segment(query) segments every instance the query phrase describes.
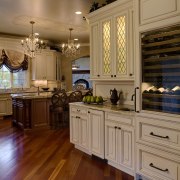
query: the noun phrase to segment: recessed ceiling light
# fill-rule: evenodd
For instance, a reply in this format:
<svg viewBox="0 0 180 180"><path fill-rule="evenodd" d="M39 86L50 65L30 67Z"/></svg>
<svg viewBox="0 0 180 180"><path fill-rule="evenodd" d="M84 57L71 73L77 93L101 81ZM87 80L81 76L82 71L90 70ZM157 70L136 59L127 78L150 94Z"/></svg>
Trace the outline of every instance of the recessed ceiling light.
<svg viewBox="0 0 180 180"><path fill-rule="evenodd" d="M39 33L33 33L38 36L39 36Z"/></svg>
<svg viewBox="0 0 180 180"><path fill-rule="evenodd" d="M74 13L78 15L81 14L83 13L80 11L77 11Z"/></svg>
<svg viewBox="0 0 180 180"><path fill-rule="evenodd" d="M76 38L73 40L78 41L78 39Z"/></svg>

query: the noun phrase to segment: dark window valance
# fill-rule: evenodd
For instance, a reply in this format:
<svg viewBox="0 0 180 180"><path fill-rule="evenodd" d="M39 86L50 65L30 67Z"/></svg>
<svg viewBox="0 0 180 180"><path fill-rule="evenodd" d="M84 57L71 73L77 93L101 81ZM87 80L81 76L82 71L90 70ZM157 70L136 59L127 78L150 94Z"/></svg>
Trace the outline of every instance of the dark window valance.
<svg viewBox="0 0 180 180"><path fill-rule="evenodd" d="M13 72L17 72L21 70L27 70L28 68L28 60L30 57L22 53L16 51L10 50L5 50L3 49L0 53L0 69L4 64L9 70L9 71L13 73Z"/></svg>

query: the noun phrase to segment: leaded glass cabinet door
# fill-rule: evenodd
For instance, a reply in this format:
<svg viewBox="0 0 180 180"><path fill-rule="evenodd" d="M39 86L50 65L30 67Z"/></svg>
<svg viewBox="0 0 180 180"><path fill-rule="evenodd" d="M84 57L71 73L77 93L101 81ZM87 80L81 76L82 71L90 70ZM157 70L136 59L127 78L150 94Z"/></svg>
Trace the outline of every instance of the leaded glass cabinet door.
<svg viewBox="0 0 180 180"><path fill-rule="evenodd" d="M111 29L112 27L112 22L110 18L106 19L101 22L101 40L102 38L101 45L101 68L102 78L110 78L113 73L112 70L112 58L111 45L112 39L111 41L112 35Z"/></svg>
<svg viewBox="0 0 180 180"><path fill-rule="evenodd" d="M115 46L114 50L117 51L114 53L115 57L114 67L115 71L116 77L123 77L127 76L128 72L127 50L128 48L128 21L128 16L127 12L125 12L121 14L116 15L114 19L115 42Z"/></svg>

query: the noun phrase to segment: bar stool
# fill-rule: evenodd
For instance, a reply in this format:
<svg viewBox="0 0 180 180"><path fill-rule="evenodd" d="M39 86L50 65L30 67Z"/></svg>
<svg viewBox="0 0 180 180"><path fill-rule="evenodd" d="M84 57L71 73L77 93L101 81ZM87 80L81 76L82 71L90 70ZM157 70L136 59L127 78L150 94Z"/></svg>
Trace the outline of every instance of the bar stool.
<svg viewBox="0 0 180 180"><path fill-rule="evenodd" d="M68 98L66 93L64 92L60 92L53 94L53 95L51 99L52 105L50 107L50 121L51 127L55 129L57 128L61 128L66 126L68 121L67 120L68 116L68 112L67 108L68 104Z"/></svg>

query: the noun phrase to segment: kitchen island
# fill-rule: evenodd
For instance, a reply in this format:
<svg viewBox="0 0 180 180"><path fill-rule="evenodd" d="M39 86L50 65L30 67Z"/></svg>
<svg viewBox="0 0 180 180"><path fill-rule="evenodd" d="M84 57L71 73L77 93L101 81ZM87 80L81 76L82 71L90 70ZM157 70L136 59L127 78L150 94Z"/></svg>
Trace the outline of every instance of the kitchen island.
<svg viewBox="0 0 180 180"><path fill-rule="evenodd" d="M44 95L32 94L29 94L25 95L16 95L12 96L13 112L13 119L12 124L13 126L17 126L23 129L32 129L38 127L49 127L50 123L49 122L49 107L51 103L51 96L53 95L49 95L43 94Z"/></svg>

